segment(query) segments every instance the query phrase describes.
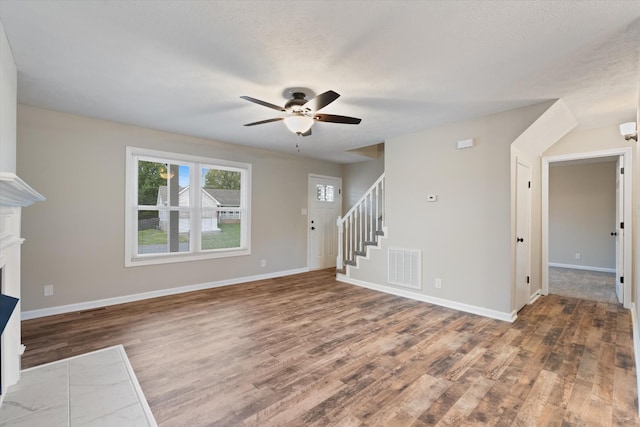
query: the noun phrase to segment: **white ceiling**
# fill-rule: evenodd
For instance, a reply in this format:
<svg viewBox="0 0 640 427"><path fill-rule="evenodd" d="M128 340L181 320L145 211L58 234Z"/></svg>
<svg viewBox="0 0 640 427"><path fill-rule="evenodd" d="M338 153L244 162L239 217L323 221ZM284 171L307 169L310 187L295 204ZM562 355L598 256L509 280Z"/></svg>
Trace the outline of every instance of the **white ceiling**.
<svg viewBox="0 0 640 427"><path fill-rule="evenodd" d="M562 97L584 128L616 124L636 118L640 75L640 1L147 1L52 1L0 0L0 19L7 34L19 72L18 97L20 103L227 142L295 153L296 136L278 122L248 128L242 124L279 116L279 112L239 99L243 94L283 106L283 91L290 87L308 87L318 94L330 89L343 95L321 112L363 118L360 126L316 122L312 136L304 138L300 155L342 162L359 161L361 157L346 151L442 124Z"/></svg>

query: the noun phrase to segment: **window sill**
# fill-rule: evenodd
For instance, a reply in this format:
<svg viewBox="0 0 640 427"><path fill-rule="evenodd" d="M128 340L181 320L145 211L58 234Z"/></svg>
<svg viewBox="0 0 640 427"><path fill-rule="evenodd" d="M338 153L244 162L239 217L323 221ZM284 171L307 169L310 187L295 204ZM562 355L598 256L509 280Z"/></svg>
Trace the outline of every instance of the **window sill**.
<svg viewBox="0 0 640 427"><path fill-rule="evenodd" d="M183 262L197 261L211 259L224 258L250 255L251 251L248 249L240 249L236 250L230 250L222 252L210 252L194 254L168 254L131 258L125 258L125 267L132 267L163 264L169 264Z"/></svg>

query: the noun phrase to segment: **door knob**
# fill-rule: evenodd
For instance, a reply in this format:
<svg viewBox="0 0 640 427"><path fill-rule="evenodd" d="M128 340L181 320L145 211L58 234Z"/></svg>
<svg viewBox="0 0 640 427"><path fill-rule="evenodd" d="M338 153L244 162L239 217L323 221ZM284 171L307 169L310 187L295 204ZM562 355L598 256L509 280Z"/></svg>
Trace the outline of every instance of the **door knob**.
<svg viewBox="0 0 640 427"><path fill-rule="evenodd" d="M522 242L525 240L522 238L517 238L517 242Z"/></svg>
<svg viewBox="0 0 640 427"><path fill-rule="evenodd" d="M315 230L315 226L314 228L312 225L311 230Z"/></svg>

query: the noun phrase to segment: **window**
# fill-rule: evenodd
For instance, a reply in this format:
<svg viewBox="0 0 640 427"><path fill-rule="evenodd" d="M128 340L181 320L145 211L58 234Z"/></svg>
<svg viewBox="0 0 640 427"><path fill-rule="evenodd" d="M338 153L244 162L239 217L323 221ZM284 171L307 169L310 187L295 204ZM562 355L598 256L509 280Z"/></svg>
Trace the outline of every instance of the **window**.
<svg viewBox="0 0 640 427"><path fill-rule="evenodd" d="M126 257L125 266L145 265L250 254L250 213L249 209L251 173L251 165L242 163L127 147L126 202Z"/></svg>
<svg viewBox="0 0 640 427"><path fill-rule="evenodd" d="M334 186L332 185L316 184L316 190L317 200L323 202L334 202Z"/></svg>

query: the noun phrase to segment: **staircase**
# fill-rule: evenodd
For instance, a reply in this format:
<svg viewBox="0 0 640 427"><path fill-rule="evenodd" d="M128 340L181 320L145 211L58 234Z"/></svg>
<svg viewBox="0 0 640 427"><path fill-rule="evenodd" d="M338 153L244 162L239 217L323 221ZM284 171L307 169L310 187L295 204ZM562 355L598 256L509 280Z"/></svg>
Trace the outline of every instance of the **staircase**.
<svg viewBox="0 0 640 427"><path fill-rule="evenodd" d="M357 257L367 255L368 247L373 246L378 246L379 239L385 235L384 195L385 183L383 173L359 200L343 217L339 217L337 221L338 233L338 253L336 261L337 271L345 275L348 266L357 266Z"/></svg>

